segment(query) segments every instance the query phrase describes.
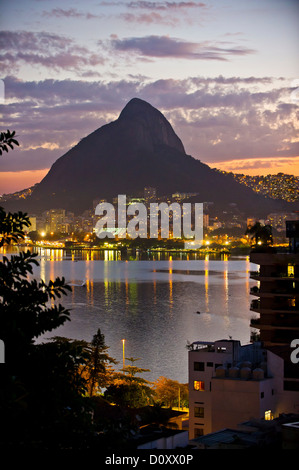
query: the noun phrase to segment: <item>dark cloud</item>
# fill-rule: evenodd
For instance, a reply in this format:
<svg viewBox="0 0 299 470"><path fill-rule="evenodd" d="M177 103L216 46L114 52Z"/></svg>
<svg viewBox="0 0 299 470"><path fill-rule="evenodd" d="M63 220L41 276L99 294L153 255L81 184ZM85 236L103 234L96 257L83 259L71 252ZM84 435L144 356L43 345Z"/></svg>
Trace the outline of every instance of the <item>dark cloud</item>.
<svg viewBox="0 0 299 470"><path fill-rule="evenodd" d="M35 66L41 66L54 70L62 69L67 70L80 70L85 67L93 67L100 64L103 64L104 60L100 55L92 53L84 47L78 45L70 38L45 32L9 31L2 31L0 34L0 47L2 51L0 54L0 59L2 63L2 68L4 72L14 71L18 70L21 64L29 64Z"/></svg>
<svg viewBox="0 0 299 470"><path fill-rule="evenodd" d="M112 39L111 44L114 49L120 51L131 51L145 56L163 58L180 58L192 60L217 60L224 61L228 60L229 56L238 55L245 55L254 53L254 50L239 46L228 48L220 47L215 44L205 42L199 43L183 41L183 40L166 36L152 36L140 37L135 37L120 39Z"/></svg>
<svg viewBox="0 0 299 470"><path fill-rule="evenodd" d="M44 53L48 52L49 48L57 50L63 50L67 47L72 45L73 41L69 38L52 33L42 32L16 31L0 31L0 48L4 50L15 49L13 50L28 51L34 51L38 50Z"/></svg>

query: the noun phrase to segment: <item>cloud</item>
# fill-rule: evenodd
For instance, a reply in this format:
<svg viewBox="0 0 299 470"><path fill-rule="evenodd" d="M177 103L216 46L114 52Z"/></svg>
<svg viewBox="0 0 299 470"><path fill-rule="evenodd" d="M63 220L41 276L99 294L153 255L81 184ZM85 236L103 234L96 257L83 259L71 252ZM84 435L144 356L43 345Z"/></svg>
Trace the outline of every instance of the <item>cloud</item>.
<svg viewBox="0 0 299 470"><path fill-rule="evenodd" d="M182 9L197 8L201 8L206 7L206 4L201 2L196 2L192 1L188 2L180 1L182 2L171 2L165 1L161 2L143 1L131 1L127 3L120 1L113 1L109 2L107 1L103 1L99 4L102 6L111 6L109 7L118 6L124 6L130 9L141 9L154 10L167 11L171 9Z"/></svg>
<svg viewBox="0 0 299 470"><path fill-rule="evenodd" d="M99 17L99 15L95 15L91 13L81 12L74 8L71 8L67 10L60 8L56 8L49 11L44 11L43 14L44 17L66 18L83 18L88 20L90 19L94 19Z"/></svg>
<svg viewBox="0 0 299 470"><path fill-rule="evenodd" d="M9 157L5 157L1 159L0 166L0 172L8 172L29 171L42 170L50 167L55 161L55 160L61 156L61 150L55 150L45 149L41 147L35 149L23 150L15 149Z"/></svg>
<svg viewBox="0 0 299 470"><path fill-rule="evenodd" d="M85 67L93 67L100 64L103 64L104 60L99 54L92 53L84 47L78 45L70 38L63 36L46 32L8 31L2 31L0 34L0 47L2 51L0 55L0 60L2 61L4 73L8 73L19 69L21 64L29 64L35 66L42 66L49 69L56 70L62 69L67 70L79 70Z"/></svg>
<svg viewBox="0 0 299 470"><path fill-rule="evenodd" d="M173 26L177 25L180 21L181 20L176 17L172 17L169 15L164 15L164 16L156 12L149 12L151 13L146 13L135 15L137 14L128 13L124 13L119 16L125 21L130 23L161 24L163 24Z"/></svg>
<svg viewBox="0 0 299 470"><path fill-rule="evenodd" d="M229 56L238 55L245 55L254 53L254 50L239 46L228 48L219 47L215 44L204 42L199 43L183 41L183 40L166 36L153 36L139 37L135 37L120 39L112 39L111 44L114 49L120 51L132 51L143 56L163 58L179 58L191 60L212 60L227 61Z"/></svg>

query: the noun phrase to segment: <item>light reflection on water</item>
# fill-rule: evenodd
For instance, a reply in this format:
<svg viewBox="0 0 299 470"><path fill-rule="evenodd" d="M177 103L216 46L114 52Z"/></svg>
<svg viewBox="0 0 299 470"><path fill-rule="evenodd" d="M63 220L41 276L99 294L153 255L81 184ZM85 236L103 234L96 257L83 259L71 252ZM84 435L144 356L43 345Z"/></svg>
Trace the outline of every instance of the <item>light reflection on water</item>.
<svg viewBox="0 0 299 470"><path fill-rule="evenodd" d="M73 338L91 340L98 328L105 334L106 344L110 346L109 353L119 361L118 367L122 368L122 339L125 338L125 349L126 357L140 358L137 365L152 370L143 376L149 380L154 380L162 375L181 382L188 382L186 343L198 340L209 341L232 337L246 344L250 339L250 331L249 322L252 315L249 309L250 301L249 290L250 286L249 271L255 269L247 257L232 259L226 256L221 259L212 256L207 256L196 259L172 255L172 259L135 261L129 259L121 260L118 252L102 253L102 259L98 259L100 254L91 252L83 256L73 253L69 256L61 250L41 250L39 254L39 267L34 268L34 276L46 280L64 276L67 282L72 283L72 292L60 300L63 305L71 310L71 320L53 332L48 333L42 339L58 335ZM85 287L80 285L86 280Z"/></svg>

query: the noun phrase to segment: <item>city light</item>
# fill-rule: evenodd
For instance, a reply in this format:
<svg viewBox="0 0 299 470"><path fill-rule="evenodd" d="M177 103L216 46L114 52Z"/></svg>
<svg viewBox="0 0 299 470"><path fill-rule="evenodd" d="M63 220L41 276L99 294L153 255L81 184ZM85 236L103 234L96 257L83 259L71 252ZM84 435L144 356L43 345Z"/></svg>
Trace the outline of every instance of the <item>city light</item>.
<svg viewBox="0 0 299 470"><path fill-rule="evenodd" d="M122 339L123 347L123 368L125 368L125 339Z"/></svg>

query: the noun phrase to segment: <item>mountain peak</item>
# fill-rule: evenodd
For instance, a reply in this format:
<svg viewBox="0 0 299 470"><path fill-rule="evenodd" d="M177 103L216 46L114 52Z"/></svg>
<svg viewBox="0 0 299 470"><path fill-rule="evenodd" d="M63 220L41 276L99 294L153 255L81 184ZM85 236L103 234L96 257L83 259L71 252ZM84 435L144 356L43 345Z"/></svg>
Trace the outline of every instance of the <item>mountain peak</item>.
<svg viewBox="0 0 299 470"><path fill-rule="evenodd" d="M140 113L147 113L145 112L152 113L156 112L160 113L159 111L155 109L152 105L145 101L139 98L135 97L130 100L123 109L120 114L119 118L136 116Z"/></svg>
<svg viewBox="0 0 299 470"><path fill-rule="evenodd" d="M184 154L185 154L185 150L181 140L179 138L174 131L171 125L160 111L144 100L135 97L129 101L120 114L118 120L120 122L130 122L134 123L137 142L138 140L138 136L145 138L147 145L150 140L152 144L159 145L166 145Z"/></svg>

